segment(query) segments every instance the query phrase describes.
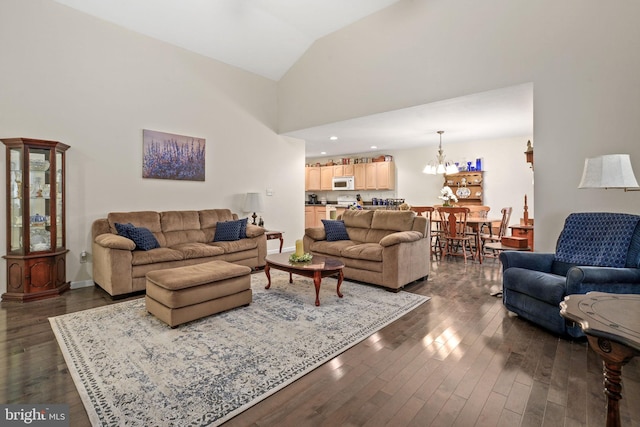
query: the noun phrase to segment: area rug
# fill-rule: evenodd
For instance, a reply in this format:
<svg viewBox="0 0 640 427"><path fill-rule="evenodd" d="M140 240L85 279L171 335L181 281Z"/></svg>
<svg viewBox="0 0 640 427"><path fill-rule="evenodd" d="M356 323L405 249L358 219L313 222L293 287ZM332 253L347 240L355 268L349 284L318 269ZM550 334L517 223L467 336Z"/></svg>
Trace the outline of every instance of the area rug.
<svg viewBox="0 0 640 427"><path fill-rule="evenodd" d="M272 287L265 291L266 279L263 273L252 274L253 301L251 305L188 323L172 329L146 312L143 298L50 318L50 322L92 425L178 426L216 426L245 410L356 344L426 301L428 297L405 292L394 293L375 287L344 281L341 287L344 298L337 298L334 278L324 279L320 294L321 306L314 306L315 294L312 280L294 275L294 284L288 284L288 274L272 270Z"/></svg>

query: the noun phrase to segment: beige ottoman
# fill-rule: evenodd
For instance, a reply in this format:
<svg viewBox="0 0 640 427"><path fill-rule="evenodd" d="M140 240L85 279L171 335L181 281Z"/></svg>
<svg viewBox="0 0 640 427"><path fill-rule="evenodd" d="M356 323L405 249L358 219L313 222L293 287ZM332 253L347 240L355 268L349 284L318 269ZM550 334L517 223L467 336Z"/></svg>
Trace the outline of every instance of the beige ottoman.
<svg viewBox="0 0 640 427"><path fill-rule="evenodd" d="M213 314L241 306L249 305L252 301L251 280L250 276L251 268L222 261L212 261L206 263L169 269L152 271L146 274L146 292L145 301L147 311L172 327Z"/></svg>

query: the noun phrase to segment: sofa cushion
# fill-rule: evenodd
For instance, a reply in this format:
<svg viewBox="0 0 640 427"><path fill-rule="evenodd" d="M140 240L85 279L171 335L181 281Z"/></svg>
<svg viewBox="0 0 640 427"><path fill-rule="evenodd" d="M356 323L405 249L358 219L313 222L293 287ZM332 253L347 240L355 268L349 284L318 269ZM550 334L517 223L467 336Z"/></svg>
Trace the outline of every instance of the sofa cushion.
<svg viewBox="0 0 640 427"><path fill-rule="evenodd" d="M354 245L353 241L347 240L337 241L333 242L329 242L326 240L321 240L319 241L311 242L309 248L312 253L316 253L326 255L337 257L340 257L343 250L346 248Z"/></svg>
<svg viewBox="0 0 640 427"><path fill-rule="evenodd" d="M160 213L153 211L140 211L136 212L112 212L107 215L110 231L114 234L118 233L115 227L115 223L125 224L130 223L138 227L142 227L146 228L153 233L160 246L166 246L166 242L163 235L160 222Z"/></svg>
<svg viewBox="0 0 640 427"><path fill-rule="evenodd" d="M215 227L218 222L227 221L231 221L239 219L228 209L211 209L207 210L203 210L197 211L200 219L200 225L202 229Z"/></svg>
<svg viewBox="0 0 640 427"><path fill-rule="evenodd" d="M217 246L214 246L204 243L193 242L195 243L184 243L173 246L170 248L175 250L180 251L185 259L191 259L216 256L224 253L224 249Z"/></svg>
<svg viewBox="0 0 640 427"><path fill-rule="evenodd" d="M342 214L342 218L347 228L351 227L368 229L371 228L372 219L375 211L369 210L352 210L348 209Z"/></svg>
<svg viewBox="0 0 640 427"><path fill-rule="evenodd" d="M225 254L240 252L257 248L257 240L253 239L241 239L233 241L221 241L210 243L208 245L223 249Z"/></svg>
<svg viewBox="0 0 640 427"><path fill-rule="evenodd" d="M382 260L383 247L379 244L375 243L362 243L345 248L341 251L341 255L346 258L360 259L364 260L381 262Z"/></svg>
<svg viewBox="0 0 640 427"><path fill-rule="evenodd" d="M413 211L398 211L376 210L372 219L371 228L374 229L396 231L412 231L414 218L417 214Z"/></svg>
<svg viewBox="0 0 640 427"><path fill-rule="evenodd" d="M636 226L636 227L630 243L625 266L632 268L640 268L640 220Z"/></svg>
<svg viewBox="0 0 640 427"><path fill-rule="evenodd" d="M150 230L144 227L132 227L127 229L128 237L133 240L136 245L136 249L146 251L160 247L158 241Z"/></svg>
<svg viewBox="0 0 640 427"><path fill-rule="evenodd" d="M349 240L349 236L342 220L330 220L322 219L326 235L326 241L334 241Z"/></svg>
<svg viewBox="0 0 640 427"><path fill-rule="evenodd" d="M165 246L170 247L174 247L179 244L195 242L206 243L207 241L205 234L200 225L199 215L197 211L167 211L161 213L161 227L166 240Z"/></svg>
<svg viewBox="0 0 640 427"><path fill-rule="evenodd" d="M175 261L181 261L185 259L181 251L173 249L161 247L147 251L132 251L132 265L142 265L166 262Z"/></svg>
<svg viewBox="0 0 640 427"><path fill-rule="evenodd" d="M218 222L216 226L214 238L213 242L230 241L235 241L239 239L241 224L239 221L227 221L223 222Z"/></svg>

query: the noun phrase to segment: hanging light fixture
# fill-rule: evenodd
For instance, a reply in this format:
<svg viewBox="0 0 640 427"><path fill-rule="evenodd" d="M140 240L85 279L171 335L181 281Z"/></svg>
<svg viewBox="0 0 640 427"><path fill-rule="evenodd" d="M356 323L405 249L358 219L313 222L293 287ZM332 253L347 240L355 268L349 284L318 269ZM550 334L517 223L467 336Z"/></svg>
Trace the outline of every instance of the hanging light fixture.
<svg viewBox="0 0 640 427"><path fill-rule="evenodd" d="M439 145L438 154L436 158L436 162L429 162L423 170L423 173L430 174L447 174L458 173L458 170L456 166L450 162L445 161L445 156L442 149L442 134L445 132L441 130L436 132L440 135L440 140Z"/></svg>

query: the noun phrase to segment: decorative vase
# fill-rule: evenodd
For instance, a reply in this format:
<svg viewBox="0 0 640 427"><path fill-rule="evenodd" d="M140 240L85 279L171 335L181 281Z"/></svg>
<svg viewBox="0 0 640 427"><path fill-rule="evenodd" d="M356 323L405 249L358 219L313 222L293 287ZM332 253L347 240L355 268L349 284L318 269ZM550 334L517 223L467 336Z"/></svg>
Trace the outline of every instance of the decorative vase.
<svg viewBox="0 0 640 427"><path fill-rule="evenodd" d="M451 205L449 200L445 200L443 203L443 207L450 207Z"/></svg>

